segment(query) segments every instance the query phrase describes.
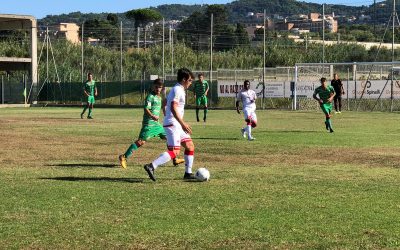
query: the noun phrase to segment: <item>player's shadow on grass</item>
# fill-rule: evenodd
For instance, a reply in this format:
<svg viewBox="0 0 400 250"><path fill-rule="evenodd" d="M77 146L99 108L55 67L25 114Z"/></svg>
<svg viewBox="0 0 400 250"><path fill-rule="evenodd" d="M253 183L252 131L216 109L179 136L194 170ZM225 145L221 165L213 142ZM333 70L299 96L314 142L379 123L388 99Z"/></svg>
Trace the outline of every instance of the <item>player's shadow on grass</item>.
<svg viewBox="0 0 400 250"><path fill-rule="evenodd" d="M240 140L237 138L229 138L213 137L195 137L197 138L193 138L191 139L198 140Z"/></svg>
<svg viewBox="0 0 400 250"><path fill-rule="evenodd" d="M72 167L70 168L77 167L75 168L84 167L91 167L108 168L112 168L120 166L116 164L91 164L85 163L81 164L77 164L73 163L75 164L56 164L50 165L48 166L63 167Z"/></svg>
<svg viewBox="0 0 400 250"><path fill-rule="evenodd" d="M277 130L275 131L258 131L254 134L272 134L289 133L315 133L320 131L312 130ZM324 130L323 132L325 132Z"/></svg>
<svg viewBox="0 0 400 250"><path fill-rule="evenodd" d="M119 182L138 183L140 183L144 181L144 179L142 178L121 178L101 177L78 177L70 176L67 176L63 177L43 177L38 179L44 180L48 180L67 181L100 181Z"/></svg>

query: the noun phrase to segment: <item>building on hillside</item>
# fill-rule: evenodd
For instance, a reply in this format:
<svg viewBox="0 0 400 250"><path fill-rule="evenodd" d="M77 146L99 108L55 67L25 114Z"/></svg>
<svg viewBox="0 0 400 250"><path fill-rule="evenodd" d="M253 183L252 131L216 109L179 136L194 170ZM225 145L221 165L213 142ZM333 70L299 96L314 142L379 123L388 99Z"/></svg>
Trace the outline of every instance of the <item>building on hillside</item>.
<svg viewBox="0 0 400 250"><path fill-rule="evenodd" d="M308 18L304 18L292 20L285 19L281 21L276 21L273 26L275 30L280 31L292 31L294 28L299 34L303 30L307 30L311 32L321 32L323 29L323 25L324 21L322 17L319 13L310 13ZM325 15L325 32L330 33L337 33L338 29L338 21L331 15Z"/></svg>
<svg viewBox="0 0 400 250"><path fill-rule="evenodd" d="M56 34L57 38L64 38L69 41L75 44L79 44L80 43L79 30L80 27L75 23L60 23L55 27L56 29Z"/></svg>
<svg viewBox="0 0 400 250"><path fill-rule="evenodd" d="M263 23L257 22L259 23L244 23L245 29L250 39L256 38L255 37L255 31L258 29L263 29L264 27ZM269 30L273 30L273 28L274 22L269 18L267 18L266 21L266 28Z"/></svg>

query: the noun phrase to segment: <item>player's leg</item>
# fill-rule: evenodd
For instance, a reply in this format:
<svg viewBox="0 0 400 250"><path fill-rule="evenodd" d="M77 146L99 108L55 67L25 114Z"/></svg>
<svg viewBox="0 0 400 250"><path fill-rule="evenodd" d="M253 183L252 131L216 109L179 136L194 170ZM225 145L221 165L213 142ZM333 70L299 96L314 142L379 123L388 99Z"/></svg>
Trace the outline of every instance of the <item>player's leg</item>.
<svg viewBox="0 0 400 250"><path fill-rule="evenodd" d="M250 117L251 129L252 131L256 126L257 128L257 117L255 112L252 112ZM255 140L255 139L250 133L250 137L249 135L248 140Z"/></svg>
<svg viewBox="0 0 400 250"><path fill-rule="evenodd" d="M92 115L94 103L95 102L94 97L95 96L89 96L89 104L90 102L88 116L87 118L89 119L92 119Z"/></svg>
<svg viewBox="0 0 400 250"><path fill-rule="evenodd" d="M196 101L195 99L196 105L196 116L197 122L201 121L199 119L199 113L201 102L200 104L201 98L202 97L196 97Z"/></svg>
<svg viewBox="0 0 400 250"><path fill-rule="evenodd" d="M138 148L144 145L146 141L139 139L137 140L129 146L125 153L121 155L119 155L119 159L121 167L123 168L127 168L127 159L134 153L132 152L138 150Z"/></svg>
<svg viewBox="0 0 400 250"><path fill-rule="evenodd" d="M154 181L156 180L154 173L154 172L159 166L164 164L174 158L179 154L180 148L180 134L178 129L177 126L171 126L169 127L165 127L165 130L167 138L167 142L168 150L160 155L160 156L151 163L144 166L144 168L148 174L150 178Z"/></svg>
<svg viewBox="0 0 400 250"><path fill-rule="evenodd" d="M178 155L176 155L175 158L171 159L173 160L173 165L176 166L185 162L185 160L181 158L178 158ZM164 140L167 140L166 134L164 129L165 128L161 127L162 131L159 131L158 137L159 137Z"/></svg>
<svg viewBox="0 0 400 250"><path fill-rule="evenodd" d="M342 107L342 97L340 96L337 97L338 103L338 109L339 111L337 112L341 113Z"/></svg>
<svg viewBox="0 0 400 250"><path fill-rule="evenodd" d="M249 110L244 109L244 117L246 124L246 125L245 129L244 129L247 134L247 139L250 140L251 140L252 136L252 116L251 118L252 112Z"/></svg>
<svg viewBox="0 0 400 250"><path fill-rule="evenodd" d="M185 168L184 179L195 179L195 177L192 172L192 168L194 160L194 144L192 140L189 135L185 134L182 134L182 141L181 145L183 146L185 150L184 154L185 162Z"/></svg>
<svg viewBox="0 0 400 250"><path fill-rule="evenodd" d="M332 133L333 131L331 120L332 103L326 103L321 106L322 110L324 113L326 118L325 122L326 128L328 131Z"/></svg>
<svg viewBox="0 0 400 250"><path fill-rule="evenodd" d="M202 99L202 103L204 107L204 112L203 121L206 122L208 110L208 100L206 96L205 95Z"/></svg>
<svg viewBox="0 0 400 250"><path fill-rule="evenodd" d="M85 105L83 109L83 112L82 110L80 117L81 115L81 119L83 119L84 114L89 107L90 105L89 100Z"/></svg>

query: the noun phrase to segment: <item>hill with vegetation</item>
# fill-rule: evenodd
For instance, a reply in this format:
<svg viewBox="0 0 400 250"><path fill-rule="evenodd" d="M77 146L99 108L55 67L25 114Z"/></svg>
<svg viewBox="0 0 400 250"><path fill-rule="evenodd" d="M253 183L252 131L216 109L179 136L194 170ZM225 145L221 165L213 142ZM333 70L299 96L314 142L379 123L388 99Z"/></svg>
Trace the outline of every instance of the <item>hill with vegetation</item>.
<svg viewBox="0 0 400 250"><path fill-rule="evenodd" d="M261 12L265 9L269 15L277 14L284 17L296 14L307 14L311 12L322 12L322 5L318 4L292 0L271 0L267 1L263 0L238 0L224 5L226 8L229 16L228 19L231 23L244 22L249 19L246 16L248 12ZM150 8L158 11L168 20L179 20L189 16L196 11L203 11L206 7L206 5L194 5L172 4L165 4ZM54 15L49 15L44 18L39 20L39 25L53 25L62 22L70 22L81 23L86 20L91 19L105 19L109 13L89 13L73 12L68 14ZM359 15L363 13L372 13L371 7L362 6L360 7L341 5L326 5L326 12L329 13L333 12L339 15ZM130 25L131 21L126 18L125 13L115 13L118 17L119 21L121 21L126 25Z"/></svg>

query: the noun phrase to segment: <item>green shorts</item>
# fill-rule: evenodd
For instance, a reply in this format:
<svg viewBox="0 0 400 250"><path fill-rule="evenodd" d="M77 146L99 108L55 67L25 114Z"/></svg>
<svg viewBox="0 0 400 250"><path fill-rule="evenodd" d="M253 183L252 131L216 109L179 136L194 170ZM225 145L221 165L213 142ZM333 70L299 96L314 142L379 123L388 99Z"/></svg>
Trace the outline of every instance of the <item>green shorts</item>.
<svg viewBox="0 0 400 250"><path fill-rule="evenodd" d="M87 101L89 104L94 104L95 102L95 97L91 95L89 95Z"/></svg>
<svg viewBox="0 0 400 250"><path fill-rule="evenodd" d="M159 125L150 125L152 126L147 125L143 125L140 132L139 137L140 140L146 141L151 138L155 137L159 137L162 139L166 138L166 134L164 129L162 125L161 124Z"/></svg>
<svg viewBox="0 0 400 250"><path fill-rule="evenodd" d="M202 106L207 107L208 101L207 97L205 96L200 96L202 97L197 97L196 100L196 106Z"/></svg>
<svg viewBox="0 0 400 250"><path fill-rule="evenodd" d="M319 106L321 107L321 108L324 113L325 114L327 115L331 113L332 109L332 103L325 103Z"/></svg>

